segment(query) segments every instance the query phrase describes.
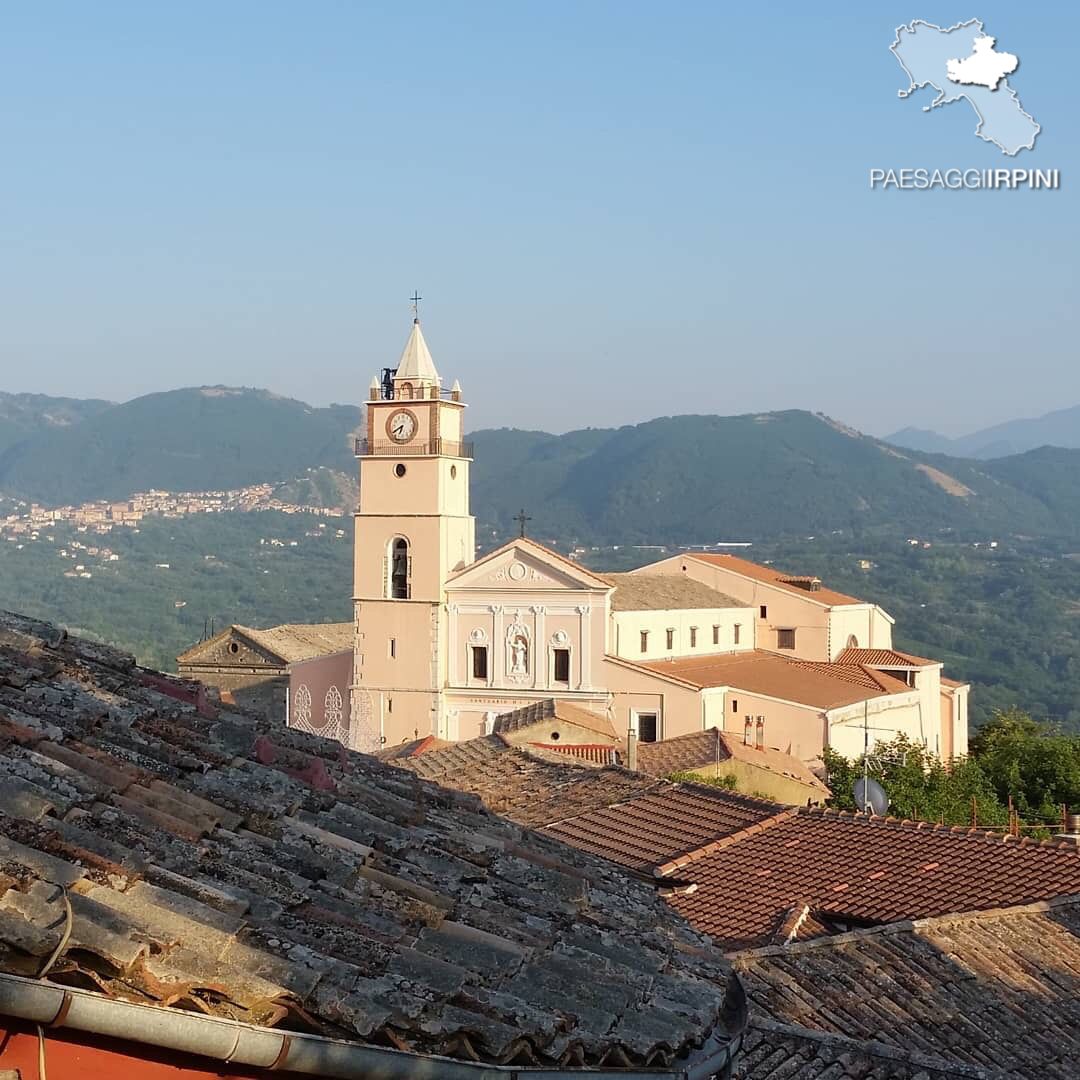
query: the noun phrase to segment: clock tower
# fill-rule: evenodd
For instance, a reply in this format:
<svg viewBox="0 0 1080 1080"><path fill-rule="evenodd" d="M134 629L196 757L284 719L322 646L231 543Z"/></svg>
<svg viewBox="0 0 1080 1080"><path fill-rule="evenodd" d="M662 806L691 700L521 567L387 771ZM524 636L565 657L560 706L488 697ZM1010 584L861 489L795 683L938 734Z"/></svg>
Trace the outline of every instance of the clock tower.
<svg viewBox="0 0 1080 1080"><path fill-rule="evenodd" d="M417 317L397 367L372 380L367 405L366 438L357 440L360 494L355 520L354 589L355 644L351 727L353 748L372 752L381 745L442 732L444 712L446 616L444 586L450 574L475 561L474 520L469 512L469 473L471 445L463 441L463 405L459 384L444 392Z"/></svg>

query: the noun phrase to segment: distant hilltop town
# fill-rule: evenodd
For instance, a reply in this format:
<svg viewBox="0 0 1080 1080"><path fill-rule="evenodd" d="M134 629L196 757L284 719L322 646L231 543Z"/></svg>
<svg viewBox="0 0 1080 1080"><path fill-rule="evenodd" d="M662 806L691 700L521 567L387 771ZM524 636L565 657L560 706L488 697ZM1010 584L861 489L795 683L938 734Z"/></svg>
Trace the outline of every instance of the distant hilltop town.
<svg viewBox="0 0 1080 1080"><path fill-rule="evenodd" d="M0 535L12 542L22 538L37 540L41 531L61 523L73 525L77 530L105 534L117 527L137 528L146 515L177 519L197 514L274 510L291 514L310 514L341 519L346 512L341 508L330 508L286 502L274 495L276 488L270 484L265 483L231 490L184 492L172 492L156 489L134 495L124 501L97 500L79 505L48 508L36 503L12 500L13 511L0 518Z"/></svg>

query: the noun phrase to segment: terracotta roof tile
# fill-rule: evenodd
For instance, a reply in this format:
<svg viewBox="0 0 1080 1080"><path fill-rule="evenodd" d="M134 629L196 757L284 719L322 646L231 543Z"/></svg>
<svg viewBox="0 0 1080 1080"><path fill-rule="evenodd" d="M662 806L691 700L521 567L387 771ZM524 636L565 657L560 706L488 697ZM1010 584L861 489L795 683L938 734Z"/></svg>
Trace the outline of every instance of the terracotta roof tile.
<svg viewBox="0 0 1080 1080"><path fill-rule="evenodd" d="M597 713L570 702L559 699L545 699L499 715L495 718L493 730L495 734L506 734L525 730L553 719L557 719L614 739L616 735L612 722L606 715Z"/></svg>
<svg viewBox="0 0 1080 1080"><path fill-rule="evenodd" d="M674 773L692 771L715 764L722 768L723 763L733 759L799 782L815 790L822 796L829 795L829 789L802 761L778 749L748 745L734 735L712 728L707 730L653 743L641 743L638 748L638 763L641 770L657 776L668 776Z"/></svg>
<svg viewBox="0 0 1080 1080"><path fill-rule="evenodd" d="M736 953L734 960L757 1012L773 1018L765 1027L791 1023L815 1030L821 1040L872 1039L897 1057L914 1054L937 1061L937 1068L968 1069L1002 1080L1065 1080L1074 1076L1080 1055L1080 1000L1074 990L1080 965L1080 897L1070 896L1036 904L902 922L781 948L765 948ZM744 1067L754 1074L756 1039L751 1038Z"/></svg>
<svg viewBox="0 0 1080 1080"><path fill-rule="evenodd" d="M941 662L890 649L846 648L836 658L836 663L845 664L866 665L872 667L881 667L898 668L936 666Z"/></svg>
<svg viewBox="0 0 1080 1080"><path fill-rule="evenodd" d="M652 869L676 855L740 830L754 827L760 821L787 810L778 804L693 783L675 785L663 783L624 800L565 817L547 825L544 831L581 849L636 870Z"/></svg>
<svg viewBox="0 0 1080 1080"><path fill-rule="evenodd" d="M724 686L823 709L830 709L889 694L910 692L910 688L902 681L858 665L807 661L788 658L765 650L748 651L639 663L639 667L703 687Z"/></svg>
<svg viewBox="0 0 1080 1080"><path fill-rule="evenodd" d="M816 581L820 586L820 580L811 576L801 576L786 574L770 566L765 566L728 554L690 553L684 557L720 567L827 606L843 606L865 603L856 598L824 587L813 590L807 587Z"/></svg>
<svg viewBox="0 0 1080 1080"><path fill-rule="evenodd" d="M762 829L733 834L712 850L692 853L678 868L679 879L691 880L699 886L692 894L675 896L670 902L696 926L730 947L756 946L769 940L794 904L806 903L818 914L842 923L847 915L866 922L884 922L942 914L946 912L1021 903L1080 891L1080 853L1074 845L1061 842L1023 842L982 832L960 831L927 823L909 823L848 813L803 809L785 818L774 818Z"/></svg>
<svg viewBox="0 0 1080 1080"><path fill-rule="evenodd" d="M696 610L746 608L746 604L726 594L690 578L669 574L652 574L642 571L599 575L609 584L616 587L611 599L611 610L617 611L670 610Z"/></svg>

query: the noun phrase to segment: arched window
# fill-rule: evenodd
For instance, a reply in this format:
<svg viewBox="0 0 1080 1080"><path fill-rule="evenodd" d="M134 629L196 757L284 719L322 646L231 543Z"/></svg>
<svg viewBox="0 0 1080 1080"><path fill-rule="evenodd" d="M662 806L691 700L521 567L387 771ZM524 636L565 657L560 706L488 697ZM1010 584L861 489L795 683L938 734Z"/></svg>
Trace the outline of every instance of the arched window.
<svg viewBox="0 0 1080 1080"><path fill-rule="evenodd" d="M390 598L410 598L410 568L409 543L403 538L399 537L392 540L390 555Z"/></svg>
<svg viewBox="0 0 1080 1080"><path fill-rule="evenodd" d="M847 648L852 648L857 649L859 646L858 638L852 633L847 640Z"/></svg>

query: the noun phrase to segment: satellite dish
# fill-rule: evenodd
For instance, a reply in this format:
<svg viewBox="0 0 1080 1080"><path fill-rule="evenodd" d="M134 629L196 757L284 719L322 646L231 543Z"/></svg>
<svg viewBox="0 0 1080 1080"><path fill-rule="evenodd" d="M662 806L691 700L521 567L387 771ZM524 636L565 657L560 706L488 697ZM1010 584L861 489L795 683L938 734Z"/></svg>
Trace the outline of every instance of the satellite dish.
<svg viewBox="0 0 1080 1080"><path fill-rule="evenodd" d="M856 779L853 791L855 803L858 810L871 813L876 816L886 816L888 810L889 802L887 795L881 785L870 777Z"/></svg>

